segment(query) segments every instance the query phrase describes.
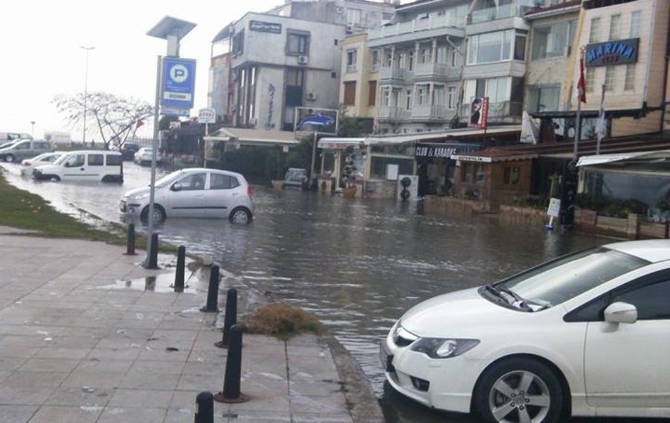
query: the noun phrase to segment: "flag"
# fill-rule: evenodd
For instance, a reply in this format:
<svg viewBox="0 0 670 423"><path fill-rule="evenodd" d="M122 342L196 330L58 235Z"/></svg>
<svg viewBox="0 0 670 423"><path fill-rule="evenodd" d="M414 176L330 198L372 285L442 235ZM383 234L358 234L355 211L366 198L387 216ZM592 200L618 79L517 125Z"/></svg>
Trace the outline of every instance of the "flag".
<svg viewBox="0 0 670 423"><path fill-rule="evenodd" d="M137 129L143 125L144 125L144 124L143 120L138 120L136 124L136 129Z"/></svg>
<svg viewBox="0 0 670 423"><path fill-rule="evenodd" d="M578 90L578 100L582 103L586 103L586 89L585 66L585 61L583 53L580 57L580 69L579 78L577 86Z"/></svg>

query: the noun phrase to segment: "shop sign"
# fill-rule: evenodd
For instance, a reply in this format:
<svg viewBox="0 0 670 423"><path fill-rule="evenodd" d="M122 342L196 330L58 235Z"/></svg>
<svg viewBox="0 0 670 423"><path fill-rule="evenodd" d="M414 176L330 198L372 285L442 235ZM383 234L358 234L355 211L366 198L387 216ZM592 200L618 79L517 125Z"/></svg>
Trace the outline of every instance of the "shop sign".
<svg viewBox="0 0 670 423"><path fill-rule="evenodd" d="M282 25L277 23L260 21L254 20L249 21L249 29L253 31L263 32L277 34L281 34L282 30Z"/></svg>
<svg viewBox="0 0 670 423"><path fill-rule="evenodd" d="M637 62L638 52L639 38L619 40L590 44L586 46L585 58L586 66L591 67L625 64L633 63Z"/></svg>
<svg viewBox="0 0 670 423"><path fill-rule="evenodd" d="M477 156L461 155L452 155L450 159L455 160L473 162L478 162L491 163L493 158L489 157Z"/></svg>

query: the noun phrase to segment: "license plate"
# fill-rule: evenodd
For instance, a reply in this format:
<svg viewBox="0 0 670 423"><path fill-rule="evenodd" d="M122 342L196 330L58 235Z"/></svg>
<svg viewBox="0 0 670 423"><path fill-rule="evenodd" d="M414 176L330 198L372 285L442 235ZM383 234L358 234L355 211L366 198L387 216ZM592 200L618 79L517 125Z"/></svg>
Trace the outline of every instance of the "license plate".
<svg viewBox="0 0 670 423"><path fill-rule="evenodd" d="M380 352L379 352L382 365L385 371L389 372L393 372L394 370L392 363L393 357L393 355L388 352L385 347L384 341L383 340L380 344Z"/></svg>

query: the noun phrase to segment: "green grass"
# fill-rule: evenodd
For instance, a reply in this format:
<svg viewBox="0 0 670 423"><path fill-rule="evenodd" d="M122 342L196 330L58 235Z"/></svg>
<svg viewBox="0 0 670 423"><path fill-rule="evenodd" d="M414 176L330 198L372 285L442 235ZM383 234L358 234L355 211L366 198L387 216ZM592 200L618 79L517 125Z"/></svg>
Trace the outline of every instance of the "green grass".
<svg viewBox="0 0 670 423"><path fill-rule="evenodd" d="M59 212L48 202L38 195L19 189L8 183L0 168L0 226L5 226L34 231L29 235L56 238L70 238L104 242L112 244L124 245L127 241L127 230L123 225L106 222L100 219L96 220L96 226L83 222L72 216ZM137 235L135 245L139 248L146 248L146 239Z"/></svg>

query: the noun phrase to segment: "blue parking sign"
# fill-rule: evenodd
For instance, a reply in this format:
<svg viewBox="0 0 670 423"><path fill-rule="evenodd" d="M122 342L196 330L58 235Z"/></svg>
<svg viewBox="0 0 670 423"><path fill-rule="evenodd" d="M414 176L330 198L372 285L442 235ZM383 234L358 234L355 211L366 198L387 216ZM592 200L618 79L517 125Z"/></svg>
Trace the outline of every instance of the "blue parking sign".
<svg viewBox="0 0 670 423"><path fill-rule="evenodd" d="M195 75L196 61L193 59L186 59L175 57L165 57L163 60L163 74L162 83L161 106L165 108L192 109L194 104L194 97Z"/></svg>

